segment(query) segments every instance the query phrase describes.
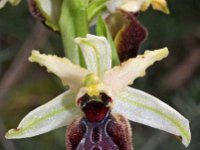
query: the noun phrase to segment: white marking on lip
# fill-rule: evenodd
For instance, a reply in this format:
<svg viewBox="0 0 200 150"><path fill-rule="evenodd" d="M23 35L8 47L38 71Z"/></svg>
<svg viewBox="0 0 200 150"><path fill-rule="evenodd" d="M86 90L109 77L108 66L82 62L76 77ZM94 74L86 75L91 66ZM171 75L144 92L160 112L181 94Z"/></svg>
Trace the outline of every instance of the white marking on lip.
<svg viewBox="0 0 200 150"><path fill-rule="evenodd" d="M104 132L106 135L107 136L109 136L107 132L107 128L108 124L113 120L109 119L106 123L105 125Z"/></svg>
<svg viewBox="0 0 200 150"><path fill-rule="evenodd" d="M90 150L93 150L95 148L99 148L99 150L103 150L104 149L100 146L92 146Z"/></svg>
<svg viewBox="0 0 200 150"><path fill-rule="evenodd" d="M85 136L84 136L78 145L77 149L80 149L81 146L85 144L86 138L86 136ZM85 124L86 130L86 131L85 135L88 133L88 127L85 121L83 121L84 126ZM82 150L86 150L84 149L86 148L82 149Z"/></svg>

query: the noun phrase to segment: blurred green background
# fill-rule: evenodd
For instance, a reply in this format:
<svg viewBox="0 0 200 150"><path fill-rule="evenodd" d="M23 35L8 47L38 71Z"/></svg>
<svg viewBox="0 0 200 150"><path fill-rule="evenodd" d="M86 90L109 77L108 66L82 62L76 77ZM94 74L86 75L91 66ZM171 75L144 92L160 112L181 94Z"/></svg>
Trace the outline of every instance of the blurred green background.
<svg viewBox="0 0 200 150"><path fill-rule="evenodd" d="M133 139L135 150L200 150L200 56L200 0L168 0L169 7L171 11L170 16L150 9L146 12L139 15L139 20L146 26L149 31L149 36L140 49L140 53L147 49L155 49L167 46L170 51L169 57L163 61L158 63L149 69L146 76L136 80L134 87L145 91L161 99L179 111L190 120L192 136L192 142L186 149L176 137L167 133L145 126L135 123L131 123L133 130ZM23 117L31 110L51 99L65 90L58 78L51 74L47 73L45 69L36 64L29 63L27 59L30 54L30 49L39 49L43 52L48 53L53 53L63 57L62 44L58 33L53 33L45 28L32 17L29 12L27 6L27 2L23 1L18 7L12 7L8 5L0 11L0 150L65 150L65 127L36 137L26 139L14 140L5 140L4 135L7 130L11 128L15 128Z"/></svg>

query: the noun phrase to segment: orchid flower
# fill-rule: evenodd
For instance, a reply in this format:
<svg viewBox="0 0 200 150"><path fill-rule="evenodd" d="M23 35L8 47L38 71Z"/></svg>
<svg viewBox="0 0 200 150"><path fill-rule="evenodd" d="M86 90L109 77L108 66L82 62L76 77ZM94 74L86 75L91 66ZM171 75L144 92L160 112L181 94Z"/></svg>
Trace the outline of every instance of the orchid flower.
<svg viewBox="0 0 200 150"><path fill-rule="evenodd" d="M181 137L182 143L186 146L188 146L190 142L191 136L189 125L189 121L174 109L157 98L143 91L130 87L130 86L136 78L144 76L147 68L157 61L159 61L168 56L168 50L167 48L151 51L145 51L144 55L139 55L124 62L120 65L112 68L111 53L111 49L107 40L103 37L91 35L87 35L87 38L76 38L75 41L81 49L86 63L87 69L74 64L68 58L60 58L54 55L50 55L40 54L39 51L34 50L29 60L32 62L36 62L46 67L48 72L52 72L59 77L64 85L68 85L69 89L49 102L37 108L24 117L16 129L10 129L6 135L6 139L13 139L31 137L42 134L63 126L69 125L71 121L83 114L79 107L79 98L86 94L91 96L96 95L103 92L113 99L111 113L119 113L129 120L156 128L168 132L177 136Z"/></svg>

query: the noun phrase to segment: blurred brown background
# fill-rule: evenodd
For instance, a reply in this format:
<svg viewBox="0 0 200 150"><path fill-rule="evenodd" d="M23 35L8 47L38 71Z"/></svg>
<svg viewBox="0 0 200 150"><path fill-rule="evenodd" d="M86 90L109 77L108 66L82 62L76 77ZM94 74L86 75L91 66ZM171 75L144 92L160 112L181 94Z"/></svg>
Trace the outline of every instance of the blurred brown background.
<svg viewBox="0 0 200 150"><path fill-rule="evenodd" d="M170 54L168 58L161 62L157 63L147 71L147 76L136 81L134 87L150 93L158 97L175 108L190 120L191 125L192 139L190 146L186 149L177 138L167 133L148 127L134 123L132 123L133 131L133 139L136 150L199 150L200 148L200 54L200 0L168 0L169 7L171 11L170 16L156 11L149 10L139 15L139 20L149 29L149 35L148 40L141 46L140 53L147 49L156 49L166 46L170 49ZM0 150L59 150L65 150L65 127L36 137L26 139L14 140L5 140L4 135L7 130L11 128L15 128L23 117L31 110L51 99L65 90L58 78L51 74L48 74L45 69L35 64L30 64L27 59L32 49L39 49L45 53L54 53L60 56L63 56L61 40L58 33L53 33L45 28L30 15L27 8L27 2L23 1L18 7L14 7L8 6L0 11Z"/></svg>

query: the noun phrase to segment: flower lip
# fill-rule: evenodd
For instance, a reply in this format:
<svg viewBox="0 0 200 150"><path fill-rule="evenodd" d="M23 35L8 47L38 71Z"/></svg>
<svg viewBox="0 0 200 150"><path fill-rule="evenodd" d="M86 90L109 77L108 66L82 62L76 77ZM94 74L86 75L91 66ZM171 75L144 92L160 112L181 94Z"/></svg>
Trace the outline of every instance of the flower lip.
<svg viewBox="0 0 200 150"><path fill-rule="evenodd" d="M102 121L105 117L110 111L110 107L108 106L104 106L106 105L102 102L96 101L97 100L92 100L88 102L83 106L85 107L82 107L82 111L83 111L87 119L91 122L98 122Z"/></svg>

